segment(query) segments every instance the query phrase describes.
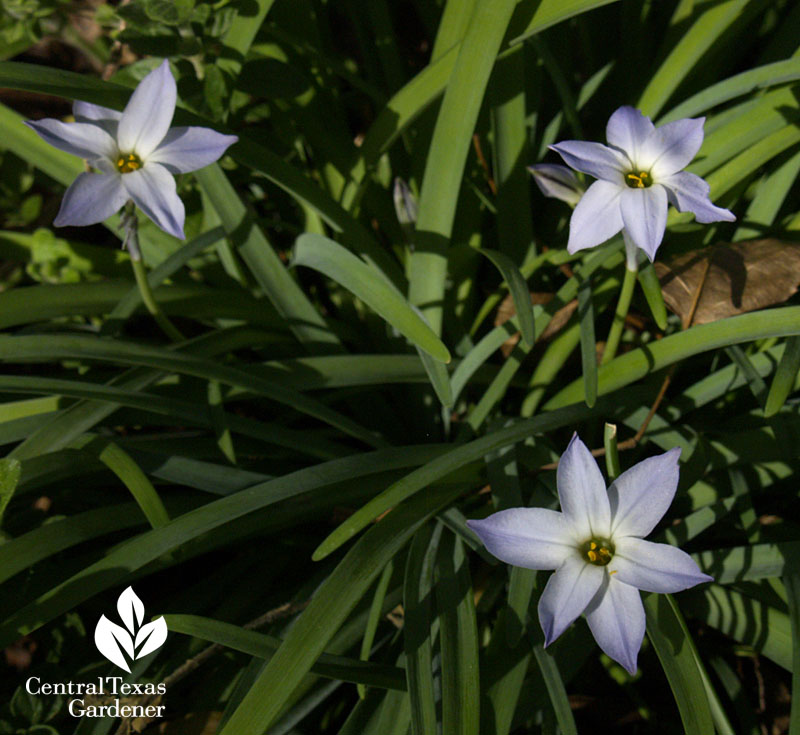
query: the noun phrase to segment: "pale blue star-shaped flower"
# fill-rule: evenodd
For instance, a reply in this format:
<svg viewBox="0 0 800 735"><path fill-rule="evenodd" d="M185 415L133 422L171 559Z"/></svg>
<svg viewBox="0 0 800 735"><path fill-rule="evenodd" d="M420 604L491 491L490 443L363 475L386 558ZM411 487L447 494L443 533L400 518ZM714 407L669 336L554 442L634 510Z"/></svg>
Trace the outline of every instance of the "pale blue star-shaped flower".
<svg viewBox="0 0 800 735"><path fill-rule="evenodd" d="M568 245L570 253L598 245L623 230L631 244L644 251L651 262L663 238L666 226L668 202L680 212L694 212L697 222L734 221L736 217L728 210L715 206L709 199L710 186L699 176L682 170L690 163L702 145L704 118L676 120L656 128L650 119L633 107L624 106L614 112L608 122L606 132L608 146L596 142L566 141L550 146L571 167L596 178L578 203L571 217Z"/></svg>
<svg viewBox="0 0 800 735"><path fill-rule="evenodd" d="M510 564L536 570L556 569L545 586L538 608L546 646L555 640L583 613L600 648L632 674L637 670L637 658L645 630L645 615L639 590L661 593L673 593L713 579L699 570L689 555L674 546L642 540L652 531L672 502L677 487L679 447L643 461L621 474L608 489L594 458L575 433L557 468L557 486L562 512L541 508L517 508L501 511L481 520L472 520L467 523L494 556Z"/></svg>
<svg viewBox="0 0 800 735"><path fill-rule="evenodd" d="M183 240L184 206L177 194L174 174L194 171L215 162L239 138L202 127L170 127L175 109L177 95L176 84L166 59L162 64L142 79L122 112L80 101L73 103L75 123L66 123L53 119L25 122L48 143L61 150L85 159L98 173L81 173L66 191L60 210L54 222L56 226L80 226L98 223L113 215L131 199L160 229Z"/></svg>

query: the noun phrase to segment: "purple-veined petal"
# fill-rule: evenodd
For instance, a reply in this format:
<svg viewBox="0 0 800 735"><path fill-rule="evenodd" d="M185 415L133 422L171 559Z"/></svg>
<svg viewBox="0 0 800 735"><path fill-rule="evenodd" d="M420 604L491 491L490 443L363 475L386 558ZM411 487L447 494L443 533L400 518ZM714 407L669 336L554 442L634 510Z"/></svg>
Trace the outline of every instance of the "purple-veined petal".
<svg viewBox="0 0 800 735"><path fill-rule="evenodd" d="M636 672L638 655L645 632L645 614L639 590L618 580L616 575L609 575L604 586L590 603L585 614L590 630L601 649L610 657L619 663L632 675Z"/></svg>
<svg viewBox="0 0 800 735"><path fill-rule="evenodd" d="M569 556L549 579L541 596L538 607L540 623L545 635L545 647L557 639L564 631L586 608L603 584L606 574L604 568L586 563L577 553L573 556Z"/></svg>
<svg viewBox="0 0 800 735"><path fill-rule="evenodd" d="M572 253L601 244L619 232L624 227L620 207L620 197L623 190L623 186L600 180L593 183L581 198L571 216L567 251Z"/></svg>
<svg viewBox="0 0 800 735"><path fill-rule="evenodd" d="M677 172L659 182L667 191L670 203L680 212L693 212L697 221L701 223L707 223L719 221L735 221L736 217L729 210L713 205L709 198L710 187L703 179L696 175L688 172Z"/></svg>
<svg viewBox="0 0 800 735"><path fill-rule="evenodd" d="M59 212L53 223L56 227L69 226L85 226L101 222L119 211L128 199L118 174L81 173L65 192Z"/></svg>
<svg viewBox="0 0 800 735"><path fill-rule="evenodd" d="M647 142L647 147L651 155L656 156L647 169L656 182L662 177L667 177L685 168L694 158L701 146L704 138L703 126L705 118L678 120L664 125L656 129Z"/></svg>
<svg viewBox="0 0 800 735"><path fill-rule="evenodd" d="M185 207L177 194L175 181L172 175L160 164L147 163L140 170L120 175L123 185L137 206L161 229L179 239L184 239L183 227L185 218Z"/></svg>
<svg viewBox="0 0 800 735"><path fill-rule="evenodd" d="M544 196L561 200L574 207L584 193L584 189L571 169L565 166L554 164L538 164L528 167L528 171L532 174L537 185Z"/></svg>
<svg viewBox="0 0 800 735"><path fill-rule="evenodd" d="M678 460L680 455L680 448L673 448L667 452L641 461L618 476L611 485L608 490L612 521L611 537L624 536L648 536L670 507L675 494L679 478Z"/></svg>
<svg viewBox="0 0 800 735"><path fill-rule="evenodd" d="M224 135L208 128L202 127L179 127L170 129L160 144L148 157L148 162L159 163L172 173L184 173L200 169L216 161L223 155L227 148L238 140L237 136Z"/></svg>
<svg viewBox="0 0 800 735"><path fill-rule="evenodd" d="M658 184L645 188L627 188L621 193L620 208L624 225L626 230L637 247L643 250L652 262L662 240L666 226L668 203L666 190Z"/></svg>
<svg viewBox="0 0 800 735"><path fill-rule="evenodd" d="M49 144L68 153L91 161L103 157L111 160L117 155L117 147L115 141L102 127L89 123L65 123L55 119L45 119L38 121L25 121L26 125L32 129L44 140Z"/></svg>
<svg viewBox="0 0 800 735"><path fill-rule="evenodd" d="M577 552L567 520L562 513L544 508L514 508L495 513L482 520L470 520L466 523L479 537L486 547L495 557L510 564L531 569L557 569L566 558Z"/></svg>
<svg viewBox="0 0 800 735"><path fill-rule="evenodd" d="M606 130L606 136L608 144L625 152L633 165L638 165L639 160L642 156L643 145L650 135L654 132L655 128L651 120L642 114L639 110L629 106L623 106L614 112L609 119Z"/></svg>
<svg viewBox="0 0 800 735"><path fill-rule="evenodd" d="M560 458L557 470L557 487L562 510L572 528L575 540L579 545L593 538L609 538L611 523L610 507L605 482L596 461L575 432L566 450Z"/></svg>
<svg viewBox="0 0 800 735"><path fill-rule="evenodd" d="M615 183L624 184L623 174L630 168L630 164L625 155L602 144L594 142L578 141L565 141L548 147L561 155L562 159L572 168L600 179Z"/></svg>
<svg viewBox="0 0 800 735"><path fill-rule="evenodd" d="M608 568L609 572L616 572L615 576L619 581L646 591L661 593L671 593L683 590L704 582L713 581L713 578L701 572L694 560L679 548L666 544L656 543L633 537L615 538L615 554Z"/></svg>
<svg viewBox="0 0 800 735"><path fill-rule="evenodd" d="M161 65L144 77L135 90L127 104L119 122L117 139L121 153L135 153L144 160L155 150L167 133L174 114L177 96L176 84L166 58Z"/></svg>

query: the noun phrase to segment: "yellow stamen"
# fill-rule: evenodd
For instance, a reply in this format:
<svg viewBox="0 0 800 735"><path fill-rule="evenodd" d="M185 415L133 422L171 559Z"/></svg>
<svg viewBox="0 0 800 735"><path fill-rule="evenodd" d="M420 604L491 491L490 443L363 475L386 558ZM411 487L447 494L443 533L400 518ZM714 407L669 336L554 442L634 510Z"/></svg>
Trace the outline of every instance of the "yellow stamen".
<svg viewBox="0 0 800 735"><path fill-rule="evenodd" d="M598 566L605 566L610 562L614 554L614 547L610 540L598 537L588 540L579 547L584 560L591 564Z"/></svg>
<svg viewBox="0 0 800 735"><path fill-rule="evenodd" d="M119 154L119 155L116 161L116 166L121 174L127 173L135 171L141 168L143 164L140 158L134 153L128 154Z"/></svg>
<svg viewBox="0 0 800 735"><path fill-rule="evenodd" d="M618 571L619 570L614 570L609 572L609 575L613 575L617 573Z"/></svg>
<svg viewBox="0 0 800 735"><path fill-rule="evenodd" d="M640 171L639 173L631 172L626 175L626 182L629 187L634 188L644 188L649 187L652 183L652 181L649 173L645 171Z"/></svg>

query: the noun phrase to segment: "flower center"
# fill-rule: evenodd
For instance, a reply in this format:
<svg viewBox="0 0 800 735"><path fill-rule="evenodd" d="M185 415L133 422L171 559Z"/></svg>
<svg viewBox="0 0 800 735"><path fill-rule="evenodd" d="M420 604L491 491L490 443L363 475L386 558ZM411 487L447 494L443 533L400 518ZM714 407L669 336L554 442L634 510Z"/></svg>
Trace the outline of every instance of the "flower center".
<svg viewBox="0 0 800 735"><path fill-rule="evenodd" d="M600 538L593 538L586 542L581 547L581 553L585 560L594 565L599 566L605 566L610 562L613 557L615 549L613 544L609 540Z"/></svg>
<svg viewBox="0 0 800 735"><path fill-rule="evenodd" d="M139 156L134 153L124 154L120 153L116 161L116 166L119 172L123 174L135 171L141 168L143 164Z"/></svg>
<svg viewBox="0 0 800 735"><path fill-rule="evenodd" d="M652 186L652 178L649 172L643 171L639 171L638 174L633 170L625 175L625 183L631 188L646 188Z"/></svg>

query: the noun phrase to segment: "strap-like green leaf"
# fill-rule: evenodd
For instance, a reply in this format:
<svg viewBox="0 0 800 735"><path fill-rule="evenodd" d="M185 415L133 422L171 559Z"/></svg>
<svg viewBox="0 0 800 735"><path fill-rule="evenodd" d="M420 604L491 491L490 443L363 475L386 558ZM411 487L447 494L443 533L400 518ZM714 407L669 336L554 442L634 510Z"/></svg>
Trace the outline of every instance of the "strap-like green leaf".
<svg viewBox="0 0 800 735"><path fill-rule="evenodd" d="M147 347L127 342L80 337L48 336L22 337L0 336L0 360L11 361L25 355L29 358L51 361L55 356L104 361L143 366L182 373L247 388L278 402L337 426L347 433L357 436L371 445L386 445L383 440L347 417L308 397L285 388L279 388L268 381L243 370L193 356L183 351L173 351Z"/></svg>
<svg viewBox="0 0 800 735"><path fill-rule="evenodd" d="M404 623L403 632L407 682L411 707L412 735L425 735L436 730L437 726L432 661L433 638L431 612L431 593L433 586L433 572L435 556L442 530L441 523L435 529L429 524L421 528L414 537L407 557L404 582Z"/></svg>
<svg viewBox="0 0 800 735"><path fill-rule="evenodd" d="M616 390L651 373L696 354L726 346L768 337L787 336L800 334L800 307L793 306L741 315L711 323L695 326L688 330L670 336L616 358L598 370L598 395ZM576 380L562 390L545 405L545 409L553 409L571 404L583 398L583 380Z"/></svg>
<svg viewBox="0 0 800 735"><path fill-rule="evenodd" d="M648 636L657 654L674 694L687 735L707 735L714 732L714 724L706 695L697 652L679 609L671 596L651 594L644 599Z"/></svg>
<svg viewBox="0 0 800 735"><path fill-rule="evenodd" d="M468 152L488 80L517 0L495 0L476 4L439 112L428 155L420 195L415 247L409 261L409 300L423 310L436 334L441 332L448 247Z"/></svg>
<svg viewBox="0 0 800 735"><path fill-rule="evenodd" d="M262 732L273 722L292 693L322 652L327 643L386 563L406 544L420 526L437 511L457 497L461 490L445 486L432 491L398 507L357 542L317 591L311 603L292 627L281 646L219 735L232 735L244 732Z"/></svg>
<svg viewBox="0 0 800 735"><path fill-rule="evenodd" d="M526 282L519 269L510 258L502 253L487 249L477 248L477 250L489 259L497 268L508 285L518 317L522 337L528 345L533 345L535 340L535 329L533 309L529 290Z"/></svg>
<svg viewBox="0 0 800 735"><path fill-rule="evenodd" d="M682 35L681 39L651 78L637 105L647 116L654 117L666 103L671 94L699 62L708 49L743 12L748 4L747 0L728 0L710 6Z"/></svg>
<svg viewBox="0 0 800 735"><path fill-rule="evenodd" d="M581 285L578 291L578 312L580 335L582 374L584 382L584 390L587 406L593 407L597 398L597 348L596 344L594 307L591 288L591 280L587 278Z"/></svg>
<svg viewBox="0 0 800 735"><path fill-rule="evenodd" d="M107 466L126 486L153 528L164 527L170 520L169 515L159 495L146 475L129 455L116 444L102 437L87 435L84 439L76 443L76 447L96 456L98 460Z"/></svg>
<svg viewBox="0 0 800 735"><path fill-rule="evenodd" d="M478 659L478 636L476 614L468 566L462 543L458 537L446 531L439 546L436 563L436 598L440 624L441 665L442 675L442 727L444 732L454 735L478 735L480 724L480 689Z"/></svg>
<svg viewBox="0 0 800 735"><path fill-rule="evenodd" d="M391 560L384 569L378 582L370 607L367 622L362 639L360 661L368 662L377 630L381 617L381 612L395 566ZM363 683L359 683L358 688L359 695L362 700L366 695L366 687Z"/></svg>
<svg viewBox="0 0 800 735"><path fill-rule="evenodd" d="M480 460L490 451L519 442L531 435L574 423L587 414L589 409L581 404L555 411L523 421L451 450L445 454L395 483L352 515L322 542L314 552L313 559L318 560L327 556L388 509L454 471L472 462Z"/></svg>
<svg viewBox="0 0 800 735"><path fill-rule="evenodd" d="M2 520L4 512L15 491L20 478L21 470L21 465L18 460L11 458L0 459L0 523Z"/></svg>
<svg viewBox="0 0 800 735"><path fill-rule="evenodd" d="M417 351L426 373L442 406L446 408L451 408L454 402L448 369L445 364L433 358L429 353L417 348Z"/></svg>
<svg viewBox="0 0 800 735"><path fill-rule="evenodd" d="M208 618L192 615L164 615L169 631L186 634L254 656L269 660L282 643L279 638ZM323 653L311 667L310 671L324 677L343 680L385 689L405 691L405 674L401 668L362 661L341 656Z"/></svg>
<svg viewBox="0 0 800 735"><path fill-rule="evenodd" d="M751 69L712 85L684 101L658 120L658 125L684 118L692 117L727 101L756 90L787 83L800 79L800 56Z"/></svg>
<svg viewBox="0 0 800 735"><path fill-rule="evenodd" d="M247 214L245 206L221 169L215 164L199 171L195 174L215 208L229 237L245 261L266 295L300 340L312 346L316 343L338 346L338 341L316 309L291 276L263 232Z"/></svg>
<svg viewBox="0 0 800 735"><path fill-rule="evenodd" d="M766 418L773 416L781 409L789 394L794 388L800 369L800 336L794 336L786 339L786 346L780 361L768 393L764 410Z"/></svg>
<svg viewBox="0 0 800 735"><path fill-rule="evenodd" d="M320 271L354 294L418 347L422 349L441 362L450 362L450 352L431 329L381 273L369 266L339 244L321 235L306 233L298 238L295 244L292 262L295 266L301 265Z"/></svg>
<svg viewBox="0 0 800 735"><path fill-rule="evenodd" d="M141 534L114 549L101 559L42 593L36 600L17 611L0 626L0 642L4 645L33 630L100 591L118 583L139 568L187 542L257 510L315 489L367 476L384 470L415 466L441 453L442 447L427 445L370 452L315 465L251 487L219 499L183 514L166 525ZM453 498L457 493L451 485L430 495L435 498ZM11 553L9 545L0 545L0 569L6 553ZM429 513L437 511L440 506L434 504ZM387 560L393 556L396 549L392 548ZM346 586L343 582L337 593ZM402 515L403 523L409 519ZM348 585L353 581L346 577Z"/></svg>
<svg viewBox="0 0 800 735"><path fill-rule="evenodd" d="M639 267L638 278L652 315L659 329L664 330L667 326L667 314L660 283L652 263L648 262Z"/></svg>

